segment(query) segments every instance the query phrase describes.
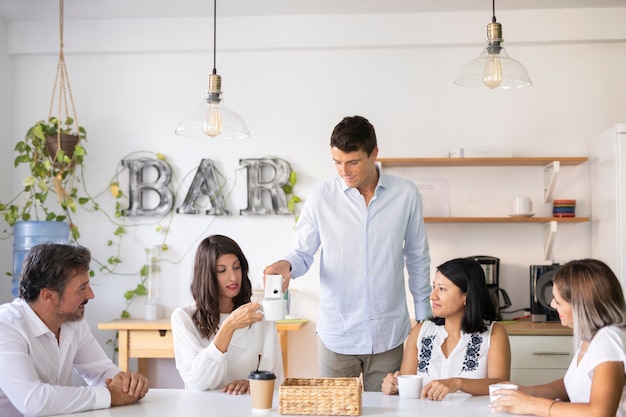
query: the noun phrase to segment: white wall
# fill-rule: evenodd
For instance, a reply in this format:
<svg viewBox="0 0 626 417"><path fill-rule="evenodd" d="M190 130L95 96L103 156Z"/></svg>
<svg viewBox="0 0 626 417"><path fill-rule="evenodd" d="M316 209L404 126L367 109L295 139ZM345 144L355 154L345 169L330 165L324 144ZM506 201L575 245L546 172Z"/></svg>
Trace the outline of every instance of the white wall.
<svg viewBox="0 0 626 417"><path fill-rule="evenodd" d="M7 167L2 170L0 185L0 201L4 202L12 193L12 184L10 180L13 174L10 169L13 165L14 156L12 151L14 142L14 138L12 129L13 125L13 68L13 58L8 55L8 42L0 42L0 124L3 128L0 132L0 167ZM6 276L5 271L12 271L12 239L0 239L0 275L0 304L12 300L10 277ZM0 18L0 40L7 40L7 24ZM7 226L0 218L0 231L4 230Z"/></svg>
<svg viewBox="0 0 626 417"><path fill-rule="evenodd" d="M452 83L462 64L481 53L489 13L463 13L219 18L217 68L222 77L227 105L246 119L253 138L237 142L211 142L179 138L172 133L180 117L201 101L205 81L212 68L210 19L95 21L65 21L66 58L80 122L88 129L87 183L91 189L104 191L120 160L133 151L144 150L164 153L175 169L176 180L186 190L192 178L185 177L204 158L213 159L234 189L229 205L235 216L218 218L174 215L167 244L172 248L162 274L161 299L167 315L177 306L191 301L188 289L196 241L211 233L225 233L238 241L250 260L253 281L259 281L263 267L286 253L294 220L289 217L245 217L236 215L245 205L245 180L237 172L239 158L273 155L286 159L299 174L297 193L305 198L311 187L335 173L327 147L331 130L344 115L366 115L377 128L381 157L444 157L454 147L495 147L511 149L515 156L587 156L589 139L614 123L626 120L626 59L626 8L590 10L549 10L499 13L509 54L526 65L535 85L520 91L484 91L457 87ZM513 299L515 309L528 307L528 266L544 262L542 224L428 224L433 267L454 256L489 255L501 257L501 282ZM46 117L57 59L56 21L48 24L10 24L7 56L0 51L0 63L14 61L14 131L23 133L35 121ZM542 202L543 176L541 168L510 168L389 170L409 177L449 176L453 192L453 215L507 215L516 194L531 196L538 214L549 215L550 205ZM305 278L292 282L299 294L301 315L313 321L300 332L290 336L290 376L317 376L314 328L318 293L316 264ZM93 280L97 297L88 306L87 318L103 344L113 334L95 330L97 323L114 319L124 306L123 292L134 287L138 278L97 273ZM590 225L585 223L560 226L553 253L556 262L590 255ZM579 215L590 215L588 164L562 170L554 198L577 198ZM79 212L75 219L82 229L81 243L91 248L96 258L105 259L110 255L105 244L114 229L107 222ZM123 273L137 270L144 261L143 247L159 241L153 226L133 229L125 239ZM156 385L177 385L171 361L161 361ZM13 191L19 190L21 178L3 157L2 177L13 178ZM2 135L0 155L10 154L16 140ZM110 209L113 203L105 193L101 203ZM150 223L150 219L129 219L129 223ZM0 201L12 193L1 188ZM130 312L141 315L139 303Z"/></svg>

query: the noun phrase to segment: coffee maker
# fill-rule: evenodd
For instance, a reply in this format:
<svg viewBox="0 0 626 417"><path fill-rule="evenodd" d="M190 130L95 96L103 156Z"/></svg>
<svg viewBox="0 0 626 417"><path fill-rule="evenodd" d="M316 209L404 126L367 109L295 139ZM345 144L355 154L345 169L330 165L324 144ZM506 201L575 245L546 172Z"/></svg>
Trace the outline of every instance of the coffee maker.
<svg viewBox="0 0 626 417"><path fill-rule="evenodd" d="M548 265L530 265L530 290L531 312L531 322L545 322L560 321L559 315L556 309L551 306L552 297L552 282L555 274L560 267L559 263L555 263Z"/></svg>
<svg viewBox="0 0 626 417"><path fill-rule="evenodd" d="M485 275L485 281L494 304L496 308L497 320L502 320L502 315L500 312L510 307L512 303L506 291L499 286L499 267L500 259L496 257L481 255L467 257L477 262L481 265Z"/></svg>

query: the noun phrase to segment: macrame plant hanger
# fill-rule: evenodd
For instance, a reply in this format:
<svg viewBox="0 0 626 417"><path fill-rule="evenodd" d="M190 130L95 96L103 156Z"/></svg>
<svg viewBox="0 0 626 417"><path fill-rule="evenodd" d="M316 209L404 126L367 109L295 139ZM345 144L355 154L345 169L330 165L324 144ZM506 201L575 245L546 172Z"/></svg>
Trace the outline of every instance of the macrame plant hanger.
<svg viewBox="0 0 626 417"><path fill-rule="evenodd" d="M71 107L71 117L80 141L80 131L69 79L64 54L64 0L59 0L59 35L60 39L59 50L59 57L49 110L48 120L51 119L56 103L56 108L58 121L57 136L57 150L55 155L50 155L58 170L53 181L55 190L60 204L70 196L63 186L62 182L65 171L72 169L74 165L73 161L69 164L60 163L58 160L59 154L62 150L61 145L61 137L62 139L61 127L64 122L70 118L70 105ZM72 155L72 160L76 157Z"/></svg>

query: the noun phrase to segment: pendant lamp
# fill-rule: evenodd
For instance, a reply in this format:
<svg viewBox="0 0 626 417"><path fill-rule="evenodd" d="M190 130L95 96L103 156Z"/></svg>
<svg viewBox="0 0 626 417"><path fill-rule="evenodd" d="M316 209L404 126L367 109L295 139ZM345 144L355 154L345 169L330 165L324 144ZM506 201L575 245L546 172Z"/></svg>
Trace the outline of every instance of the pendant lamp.
<svg viewBox="0 0 626 417"><path fill-rule="evenodd" d="M213 30L213 71L208 77L204 102L197 108L184 116L175 130L176 134L181 136L194 138L207 139L242 139L250 136L247 126L241 117L235 112L224 106L221 87L222 77L217 74L216 65L216 4L217 0L214 0L214 12L213 17L214 23Z"/></svg>
<svg viewBox="0 0 626 417"><path fill-rule="evenodd" d="M479 56L465 64L461 69L455 81L456 85L465 87L499 89L508 89L528 87L532 84L526 68L518 61L509 57L503 46L502 29L501 24L496 21L495 10L495 0L492 0L492 22L487 25L487 46Z"/></svg>

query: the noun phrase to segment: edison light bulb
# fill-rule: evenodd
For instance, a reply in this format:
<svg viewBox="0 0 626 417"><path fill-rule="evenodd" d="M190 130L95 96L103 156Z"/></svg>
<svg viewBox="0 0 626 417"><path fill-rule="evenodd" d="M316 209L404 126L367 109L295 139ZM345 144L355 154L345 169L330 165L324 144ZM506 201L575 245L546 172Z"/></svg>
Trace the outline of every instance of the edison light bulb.
<svg viewBox="0 0 626 417"><path fill-rule="evenodd" d="M483 75L483 83L488 87L492 89L497 88L501 84L503 80L502 75L502 67L500 57L496 54L489 54L489 55L485 64Z"/></svg>
<svg viewBox="0 0 626 417"><path fill-rule="evenodd" d="M206 117L204 123L204 133L211 137L215 137L219 135L223 132L223 127L221 111L218 103L210 103L208 109L206 113Z"/></svg>

